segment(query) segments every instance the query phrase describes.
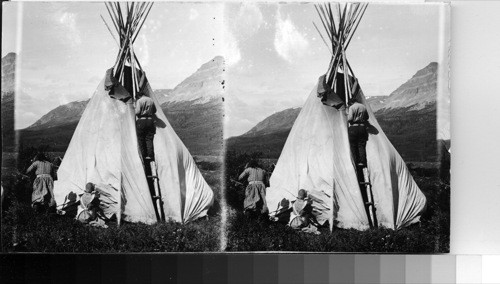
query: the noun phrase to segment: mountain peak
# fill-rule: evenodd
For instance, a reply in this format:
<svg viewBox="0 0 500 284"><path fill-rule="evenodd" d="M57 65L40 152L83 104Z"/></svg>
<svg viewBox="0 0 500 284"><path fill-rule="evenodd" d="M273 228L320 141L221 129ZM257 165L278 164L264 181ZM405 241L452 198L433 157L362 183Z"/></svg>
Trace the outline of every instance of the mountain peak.
<svg viewBox="0 0 500 284"><path fill-rule="evenodd" d="M432 62L425 67L419 70L406 82L399 87L384 100L382 109L392 109L406 107L410 107L415 110L424 109L428 104L435 103L437 98L437 85L438 63Z"/></svg>
<svg viewBox="0 0 500 284"><path fill-rule="evenodd" d="M17 56L16 53L12 52L11 52L7 54L2 58L2 65L4 65L4 61L6 64L7 62L12 63L10 62L15 62Z"/></svg>
<svg viewBox="0 0 500 284"><path fill-rule="evenodd" d="M217 56L202 65L198 70L175 87L166 102L173 102L192 101L195 103L205 103L214 99L219 99L222 97L224 80L223 81L224 59L222 56Z"/></svg>
<svg viewBox="0 0 500 284"><path fill-rule="evenodd" d="M224 57L222 56L215 56L213 59L203 65L211 63L215 64L220 65L224 64Z"/></svg>
<svg viewBox="0 0 500 284"><path fill-rule="evenodd" d="M14 90L15 80L16 58L16 54L12 52L4 56L1 60L1 78L2 94L4 93L13 92Z"/></svg>
<svg viewBox="0 0 500 284"><path fill-rule="evenodd" d="M12 52L6 55L1 59L2 67L1 71L2 77L7 74L14 72L15 68L16 60L16 54Z"/></svg>
<svg viewBox="0 0 500 284"><path fill-rule="evenodd" d="M438 65L438 63L436 62L431 62L425 67L417 72L412 78L423 76L424 76L427 74L433 74L437 73Z"/></svg>
<svg viewBox="0 0 500 284"><path fill-rule="evenodd" d="M221 56L215 56L214 58L201 65L196 72L201 72L209 70L220 69L222 70L223 68L224 62L224 58ZM193 75L196 74L195 72Z"/></svg>

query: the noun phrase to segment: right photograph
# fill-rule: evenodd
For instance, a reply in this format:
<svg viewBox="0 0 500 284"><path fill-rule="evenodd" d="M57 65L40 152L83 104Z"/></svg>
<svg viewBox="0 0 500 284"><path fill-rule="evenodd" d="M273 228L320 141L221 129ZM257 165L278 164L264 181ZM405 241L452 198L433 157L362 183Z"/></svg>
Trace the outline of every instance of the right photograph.
<svg viewBox="0 0 500 284"><path fill-rule="evenodd" d="M449 21L449 5L441 3L424 4L310 3L256 3L252 4L226 3L224 10L224 45L226 63L225 122L225 197L227 206L226 251L238 251L424 253L449 253L450 227L450 127L449 54L450 44Z"/></svg>

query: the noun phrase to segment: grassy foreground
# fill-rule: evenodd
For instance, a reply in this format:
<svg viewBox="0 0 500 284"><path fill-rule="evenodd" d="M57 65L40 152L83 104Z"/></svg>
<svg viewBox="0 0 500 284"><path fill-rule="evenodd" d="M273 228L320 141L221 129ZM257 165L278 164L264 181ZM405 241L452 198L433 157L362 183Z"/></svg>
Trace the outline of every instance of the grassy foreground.
<svg viewBox="0 0 500 284"><path fill-rule="evenodd" d="M2 173L3 188L8 188L8 195L2 211L2 218L1 243L3 252L90 252L103 253L126 252L174 252L178 251L187 252L216 251L220 250L220 233L221 219L220 214L221 166L220 162L206 161L201 160L197 162L203 176L214 192L214 204L210 210L208 219L203 218L184 225L175 222L159 223L152 225L148 225L140 223L122 223L119 228L116 223L110 223L107 229L93 227L82 224L71 218L54 214L36 214L30 206L31 197L31 180L22 177L13 171Z"/></svg>
<svg viewBox="0 0 500 284"><path fill-rule="evenodd" d="M11 251L26 252L94 252L98 253L121 252L154 252L187 251L217 251L219 247L219 230L220 216L197 221L184 225L176 223L160 223L153 225L149 225L138 223L126 223L117 228L116 224L110 224L109 228L103 229L84 225L70 218L63 217L53 214L35 214L27 204L14 204L2 219L2 251L7 252Z"/></svg>
<svg viewBox="0 0 500 284"><path fill-rule="evenodd" d="M247 221L244 226L238 225L232 226L228 239L229 239L228 250L233 251L299 251L322 252L373 252L406 253L426 253L445 252L439 249L441 243L439 238L429 232L429 228L424 228L417 226L398 231L387 229L375 229L363 231L335 229L331 232L326 228L321 228L321 235L314 235L296 231L287 226L275 223L271 224L258 220ZM234 220L237 220L244 217L238 215Z"/></svg>
<svg viewBox="0 0 500 284"><path fill-rule="evenodd" d="M332 232L327 228L320 228L321 234L315 235L296 231L283 224L270 222L265 219L248 219L242 213L242 207L244 196L244 186L228 181L226 190L228 206L230 207L228 217L228 251L300 251L323 252L375 252L398 253L449 253L450 218L450 189L449 185L441 181L437 171L412 171L414 179L427 198L427 208L421 219L420 223L398 230L381 228L364 231L349 230L334 228ZM226 160L228 167L226 178L231 181L243 165L251 158L256 158L256 155L244 155L230 154ZM262 159L261 163L266 167L267 161Z"/></svg>

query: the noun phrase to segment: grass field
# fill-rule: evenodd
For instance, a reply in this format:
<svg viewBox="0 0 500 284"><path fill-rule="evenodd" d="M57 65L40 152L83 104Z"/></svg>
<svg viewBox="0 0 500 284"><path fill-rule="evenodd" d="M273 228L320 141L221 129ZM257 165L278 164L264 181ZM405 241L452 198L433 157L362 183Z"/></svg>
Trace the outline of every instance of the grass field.
<svg viewBox="0 0 500 284"><path fill-rule="evenodd" d="M402 253L444 253L449 252L450 216L450 186L439 179L438 170L412 171L413 177L427 198L427 208L419 223L403 229L395 230L382 228L363 231L338 229L334 228L332 232L327 228L320 228L321 235L315 235L296 231L283 224L270 222L263 218L248 218L243 215L244 186L232 182L248 159L258 157L258 154L250 155L241 155L229 153L226 159L227 199L229 209L228 220L228 251L303 251L326 252L379 252ZM265 159L260 162L264 167L268 166L273 160ZM418 175L422 172L428 176Z"/></svg>
<svg viewBox="0 0 500 284"><path fill-rule="evenodd" d="M8 191L2 212L2 229L1 234L2 252L9 252L15 251L24 252L97 252L101 253L118 252L171 252L180 251L191 252L214 251L220 250L221 219L220 203L221 199L221 179L222 167L219 159L213 158L199 158L197 164L205 179L214 192L214 204L208 213L208 219L203 218L184 225L173 222L150 225L138 223L124 223L119 227L114 223L110 223L107 229L91 227L82 224L71 218L52 214L36 214L30 206L31 198L31 180L25 177L20 176L14 168L7 172L2 171L2 179L3 185Z"/></svg>
<svg viewBox="0 0 500 284"><path fill-rule="evenodd" d="M3 252L21 251L27 252L148 252L193 251L219 251L221 247L221 192L223 168L221 158L210 156L196 156L195 160L205 179L214 190L215 202L209 213L209 218L182 225L175 223L161 223L153 225L126 223L118 227L112 223L108 229L95 228L83 225L70 218L55 215L35 214L30 206L31 180L18 174L14 156L6 154L2 166L2 180L4 188L8 189L6 204L2 210L2 226L1 239ZM427 198L427 208L420 223L400 230L378 229L363 231L336 229L330 232L328 228L320 228L321 235L312 235L296 231L283 224L270 222L265 219L249 219L242 214L242 207L244 195L244 186L232 182L242 170L246 162L252 158L258 158L258 153L253 155L228 153L226 157L225 178L227 182L226 197L228 208L228 222L226 251L304 251L327 252L380 252L403 253L449 253L450 189L448 184L441 181L437 172L432 165L412 163L411 169L415 180ZM22 168L32 153L20 155L17 167ZM261 159L262 165L267 168L272 166L276 159Z"/></svg>

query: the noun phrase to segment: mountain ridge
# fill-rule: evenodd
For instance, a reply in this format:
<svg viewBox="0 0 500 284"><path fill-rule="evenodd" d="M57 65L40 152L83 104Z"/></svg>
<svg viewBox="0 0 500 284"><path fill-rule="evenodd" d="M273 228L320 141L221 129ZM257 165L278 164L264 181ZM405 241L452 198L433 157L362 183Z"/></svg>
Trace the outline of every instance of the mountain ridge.
<svg viewBox="0 0 500 284"><path fill-rule="evenodd" d="M11 52L4 56L1 60L1 79L2 93L2 97L6 94L14 91L15 84L15 80L16 60L17 56L15 53Z"/></svg>
<svg viewBox="0 0 500 284"><path fill-rule="evenodd" d="M437 96L437 87L438 65L436 62L431 62L425 67L419 70L408 80L391 93L384 101L384 109L402 108L411 106L415 111L426 107L427 104L436 102Z"/></svg>
<svg viewBox="0 0 500 284"><path fill-rule="evenodd" d="M217 99L222 98L222 92L221 92L224 81L222 77L224 68L224 58L221 56L217 56L205 63L193 74L185 79L174 88L167 102L192 101L196 104L205 103L213 99ZM213 79L212 80L206 81L207 76ZM197 91L195 90L203 90L203 92Z"/></svg>
<svg viewBox="0 0 500 284"><path fill-rule="evenodd" d="M9 53L1 59L1 66L2 64L1 73L1 125L2 147L3 152L6 148L6 145L13 145L15 141L14 129L15 115L14 111L15 107L15 85L16 53Z"/></svg>
<svg viewBox="0 0 500 284"><path fill-rule="evenodd" d="M413 160L424 160L436 158L436 98L437 92L437 63L432 62L425 67L419 70L408 80L400 86L388 96L381 96L367 97L366 101L374 112L381 127L404 159ZM225 139L228 151L250 152L254 151L261 152L265 155L274 158L279 157L281 150L296 119L300 112L301 108L289 108L270 115L260 122L249 131L241 135ZM415 145L418 140L420 144Z"/></svg>
<svg viewBox="0 0 500 284"><path fill-rule="evenodd" d="M170 123L187 148L194 154L205 155L220 155L222 151L222 131L223 109L222 104L224 59L218 55L203 65L173 89L158 89L153 91ZM90 99L81 101L76 101L56 107L43 116L30 126L24 129L19 130L21 143L35 146L46 145L58 151L65 151L76 127ZM55 137L58 129L62 129L60 135ZM182 94L195 94L190 96L186 96ZM208 124L207 121L215 121Z"/></svg>
<svg viewBox="0 0 500 284"><path fill-rule="evenodd" d="M223 81L222 76L224 65L224 60L222 56L217 56L205 63L192 74L185 79L173 89L157 89L153 90L160 104L189 101L195 104L200 104L209 103L213 100L217 100L222 98L222 87ZM36 128L42 129L44 126L52 127L67 124L68 115L58 115L58 113L65 114L69 113L73 110L78 116L71 117L71 121L79 119L87 104L74 104L81 101L74 101L57 107L53 109L39 119L27 128L31 129ZM88 103L90 99L83 101Z"/></svg>
<svg viewBox="0 0 500 284"><path fill-rule="evenodd" d="M295 107L293 108L289 108L282 111L277 112L269 116L260 122L255 126L247 132L240 136L253 136L269 134L276 131L279 131L283 129L287 129L292 127L293 123L300 112L301 108L299 107ZM278 123L273 124L273 121L278 121Z"/></svg>

